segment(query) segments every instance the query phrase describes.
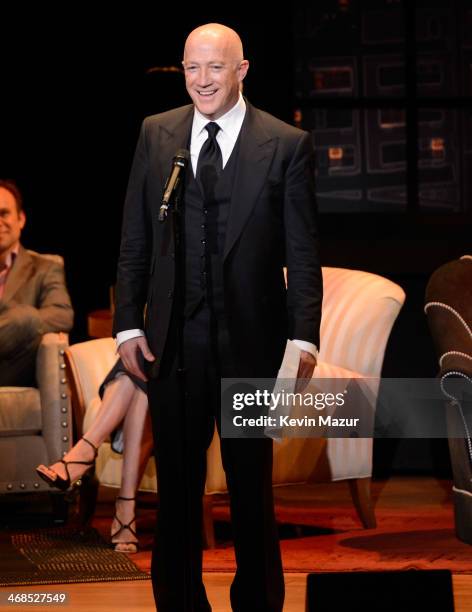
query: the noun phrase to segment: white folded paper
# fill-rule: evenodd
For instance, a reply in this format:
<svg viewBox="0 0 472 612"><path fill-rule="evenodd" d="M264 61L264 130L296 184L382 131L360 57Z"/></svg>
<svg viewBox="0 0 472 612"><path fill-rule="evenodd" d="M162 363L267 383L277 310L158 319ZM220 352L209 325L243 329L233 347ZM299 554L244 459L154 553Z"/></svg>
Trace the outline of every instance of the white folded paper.
<svg viewBox="0 0 472 612"><path fill-rule="evenodd" d="M275 385L272 394L280 393L283 395L289 393L294 393L297 381L297 376L300 360L301 350L292 340L287 340L285 352ZM280 425L280 419L278 419L278 425L273 426L267 425L264 431L265 435L277 441L282 441L283 426ZM292 405L283 403L285 404L277 406L277 415L286 416L290 416ZM273 409L273 405L269 408Z"/></svg>

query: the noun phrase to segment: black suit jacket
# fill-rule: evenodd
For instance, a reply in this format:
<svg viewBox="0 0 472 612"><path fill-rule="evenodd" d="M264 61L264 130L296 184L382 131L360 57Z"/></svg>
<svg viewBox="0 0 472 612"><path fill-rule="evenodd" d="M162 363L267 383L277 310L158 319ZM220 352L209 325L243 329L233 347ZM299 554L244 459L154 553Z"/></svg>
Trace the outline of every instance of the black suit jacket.
<svg viewBox="0 0 472 612"><path fill-rule="evenodd" d="M314 155L310 135L281 121L249 104L246 99L247 112L243 123L224 251L224 283L225 305L233 354L239 376L274 376L280 366L287 338L306 340L318 346L322 296L322 280L319 260L314 182ZM158 361L149 374L156 377L165 346L173 303L174 267L172 230L170 221L160 225L158 215L164 187L176 150L187 147L193 118L193 104L148 117L143 122L131 171L125 205L117 279L114 333L134 328L144 329L151 349ZM288 270L288 287L286 291L283 272L284 264ZM145 324L143 313L147 304Z"/></svg>

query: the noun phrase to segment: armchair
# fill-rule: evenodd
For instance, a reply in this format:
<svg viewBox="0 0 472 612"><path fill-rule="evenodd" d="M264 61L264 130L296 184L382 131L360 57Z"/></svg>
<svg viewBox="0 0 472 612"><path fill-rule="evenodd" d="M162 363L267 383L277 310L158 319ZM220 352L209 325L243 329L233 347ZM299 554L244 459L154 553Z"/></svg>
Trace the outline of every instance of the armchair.
<svg viewBox="0 0 472 612"><path fill-rule="evenodd" d="M446 401L446 416L449 438L449 446L453 475L453 492L456 536L465 542L472 544L472 422L470 399L472 392L472 255L467 255L442 266L433 273L426 288L425 310L439 360L441 385ZM462 386L463 397L458 397L458 383ZM448 384L451 380L455 386L451 389ZM457 432L462 432L462 437L457 437ZM463 399L468 396L467 406Z"/></svg>
<svg viewBox="0 0 472 612"><path fill-rule="evenodd" d="M35 467L40 463L49 464L65 454L71 445L72 437L71 409L64 362L64 353L68 343L68 336L64 333L48 333L43 336L36 358L36 375L38 387L0 387L0 490L2 494L29 493L39 491L50 491L48 485L36 475Z"/></svg>

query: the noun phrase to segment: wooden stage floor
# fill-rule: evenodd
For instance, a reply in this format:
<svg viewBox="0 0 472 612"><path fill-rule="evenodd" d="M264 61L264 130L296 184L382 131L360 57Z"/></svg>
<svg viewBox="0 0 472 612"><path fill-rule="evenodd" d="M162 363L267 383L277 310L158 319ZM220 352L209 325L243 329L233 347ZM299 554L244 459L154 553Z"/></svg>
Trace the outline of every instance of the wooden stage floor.
<svg viewBox="0 0 472 612"><path fill-rule="evenodd" d="M150 581L87 583L60 585L21 587L12 591L64 591L69 594L70 604L64 608L71 611L116 612L123 610L127 612L155 610ZM395 477L388 480L373 483L373 494L379 512L398 511L423 502L432 510L436 506L452 516L452 507L450 499L450 483L427 477ZM306 500L308 504L318 503L320 508L344 508L352 514L351 504L345 483L331 483L324 485L315 485L277 488L275 493L279 504L302 505ZM150 565L150 547L152 536L154 496L140 493L138 514L138 532L142 546L140 552L132 557L138 565L144 569ZM223 572L213 571L203 574L213 612L226 612L231 610L229 603L229 588L233 575L222 568ZM303 612L305 608L306 572L297 572L293 569L285 574L286 588L285 612ZM453 573L454 600L456 612L472 611L472 546L470 546L470 573L462 569L461 573ZM101 487L94 525L106 536L109 530L113 509L113 501L117 491ZM216 505L215 513L218 517L224 513L224 497ZM60 609L56 607L33 607L38 610ZM229 542L220 542L222 550ZM11 605L11 610L20 608ZM381 604L379 600L379 612L381 612Z"/></svg>

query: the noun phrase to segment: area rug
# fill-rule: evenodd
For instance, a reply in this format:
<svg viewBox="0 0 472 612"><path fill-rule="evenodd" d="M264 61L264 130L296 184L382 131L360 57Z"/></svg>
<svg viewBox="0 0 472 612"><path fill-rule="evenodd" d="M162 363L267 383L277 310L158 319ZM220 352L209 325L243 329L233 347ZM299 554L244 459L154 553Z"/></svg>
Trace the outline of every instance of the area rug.
<svg viewBox="0 0 472 612"><path fill-rule="evenodd" d="M472 546L459 541L455 536L453 508L451 496L451 483L428 477L397 477L388 481L374 482L372 486L378 528L367 530L363 528L354 510L347 483L336 483L279 487L275 489L276 511L284 570L288 573L422 569L448 569L455 573L472 574ZM203 568L205 572L232 572L236 569L227 496L215 497L213 512L217 545L214 549L204 551ZM141 549L132 559L141 570L150 572L156 500L144 494L138 502L138 533ZM111 502L99 504L93 523L105 537L109 532L113 506Z"/></svg>
<svg viewBox="0 0 472 612"><path fill-rule="evenodd" d="M150 579L149 575L136 567L127 554L115 552L95 529L80 530L71 528L61 527L62 528L40 529L35 531L13 532L4 531L0 537L0 586L47 584L55 584Z"/></svg>
<svg viewBox="0 0 472 612"><path fill-rule="evenodd" d="M449 569L455 573L472 574L472 546L457 539L454 530L453 507L447 488L440 488L437 484L435 489L415 485L406 478L393 489L374 492L380 497L376 506L377 528L367 530L362 527L347 495L336 503L326 503L329 492L324 491L321 500L316 496L320 489L313 489L313 496L307 496L306 487L299 497L287 488L276 494L276 512L280 536L284 572L314 572L393 570L418 569ZM235 571L234 548L228 544L204 552L204 572ZM217 522L229 522L229 510L227 504L221 503L214 508L213 515Z"/></svg>
<svg viewBox="0 0 472 612"><path fill-rule="evenodd" d="M449 569L455 573L472 573L472 547L456 539L449 513L417 516L405 513L389 514L377 513L378 527L369 531L359 527L340 532L322 528L324 522L334 517L321 514L293 512L291 521L298 515L299 537L283 537L284 525L280 525L282 558L285 572L314 572L425 569ZM211 572L234 571L235 567L234 550L232 546L220 546L204 552L204 571ZM285 512L278 511L279 521L285 520ZM315 528L312 535L307 534L309 524Z"/></svg>

